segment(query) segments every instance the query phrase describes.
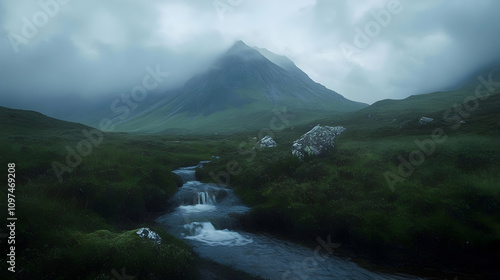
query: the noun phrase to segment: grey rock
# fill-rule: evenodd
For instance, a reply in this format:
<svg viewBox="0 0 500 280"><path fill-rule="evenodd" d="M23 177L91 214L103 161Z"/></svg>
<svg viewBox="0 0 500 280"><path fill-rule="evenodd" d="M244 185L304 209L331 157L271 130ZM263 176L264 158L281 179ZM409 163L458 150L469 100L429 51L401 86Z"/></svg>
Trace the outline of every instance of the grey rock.
<svg viewBox="0 0 500 280"><path fill-rule="evenodd" d="M425 125L434 121L434 119L432 118L425 117L421 117L419 121L419 124L424 125Z"/></svg>
<svg viewBox="0 0 500 280"><path fill-rule="evenodd" d="M266 136L257 142L257 145L260 147L276 147L277 145L277 144L270 136Z"/></svg>
<svg viewBox="0 0 500 280"><path fill-rule="evenodd" d="M160 236L155 232L146 227L147 228L140 228L136 233L144 240L150 240L158 244L161 244L162 240Z"/></svg>
<svg viewBox="0 0 500 280"><path fill-rule="evenodd" d="M292 155L296 155L302 159L306 154L313 155L317 155L325 152L329 149L333 147L333 144L335 137L345 131L345 128L341 126L336 126L336 127L316 125L315 127L295 141L292 146Z"/></svg>

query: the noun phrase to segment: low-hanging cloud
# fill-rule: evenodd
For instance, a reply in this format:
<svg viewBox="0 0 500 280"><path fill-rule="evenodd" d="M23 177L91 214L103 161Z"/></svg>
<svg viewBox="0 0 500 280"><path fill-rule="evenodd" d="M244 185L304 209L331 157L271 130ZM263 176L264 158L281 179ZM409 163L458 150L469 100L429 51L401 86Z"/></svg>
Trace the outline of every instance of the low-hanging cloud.
<svg viewBox="0 0 500 280"><path fill-rule="evenodd" d="M87 0L43 0L39 1L0 1L0 105L41 111L49 115L63 117L68 108L79 107L97 100L109 100L127 91L141 80L148 65L160 65L162 70L170 73L169 80L161 84L160 92L180 85L190 77L208 66L213 59L237 40L287 56L315 80L353 100L370 103L387 98L403 98L409 95L444 89L460 83L463 79L487 64L500 59L500 39L497 34L500 24L496 13L500 8L500 2L493 0L465 1L404 0L350 1L307 0L281 1L248 0L180 1ZM346 53L345 45L354 49ZM66 111L61 110L62 101Z"/></svg>

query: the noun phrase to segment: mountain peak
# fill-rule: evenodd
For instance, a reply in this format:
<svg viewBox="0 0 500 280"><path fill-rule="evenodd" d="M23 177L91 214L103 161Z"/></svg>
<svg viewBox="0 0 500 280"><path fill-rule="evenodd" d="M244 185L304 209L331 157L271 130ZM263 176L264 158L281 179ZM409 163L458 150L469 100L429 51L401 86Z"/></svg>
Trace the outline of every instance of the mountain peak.
<svg viewBox="0 0 500 280"><path fill-rule="evenodd" d="M246 45L242 40L238 40L233 44L233 48L235 46L246 46L248 47L248 45Z"/></svg>
<svg viewBox="0 0 500 280"><path fill-rule="evenodd" d="M242 41L236 41L230 48L218 58L208 70L196 76L189 80L167 100L156 108L147 112L149 117L124 125L132 127L146 126L153 131L163 128L184 130L188 129L207 129L206 125L218 125L223 118L227 128L240 130L244 122L246 128L257 129L269 123L269 116L275 108L285 108L293 114L302 114L293 123L307 122L319 116L329 116L333 113L348 112L360 109L365 105L348 100L339 94L313 81L289 59L266 50L261 50L247 45ZM147 123L151 119L156 120Z"/></svg>
<svg viewBox="0 0 500 280"><path fill-rule="evenodd" d="M226 53L227 54L235 54L241 52L255 51L255 49L245 44L242 40L238 40L232 45Z"/></svg>
<svg viewBox="0 0 500 280"><path fill-rule="evenodd" d="M234 43L226 52L222 58L214 65L217 67L225 67L228 65L233 65L236 61L240 61L238 63L246 62L251 61L260 61L267 60L258 50L245 44L243 41L239 40Z"/></svg>

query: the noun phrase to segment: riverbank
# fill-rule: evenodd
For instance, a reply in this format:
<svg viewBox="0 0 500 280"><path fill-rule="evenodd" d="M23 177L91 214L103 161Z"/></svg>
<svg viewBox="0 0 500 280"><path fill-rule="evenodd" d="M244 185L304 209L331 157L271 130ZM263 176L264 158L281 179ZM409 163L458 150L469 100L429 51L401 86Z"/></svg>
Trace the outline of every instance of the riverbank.
<svg viewBox="0 0 500 280"><path fill-rule="evenodd" d="M198 255L223 265L232 267L250 274L271 279L294 279L298 277L305 279L371 279L418 279L406 273L384 273L365 269L350 261L334 254L331 250L337 247L330 243L329 237L317 248L312 248L299 244L280 239L268 234L253 233L243 230L240 217L251 210L243 205L232 189L196 181L195 174L195 167L188 167L173 171L184 179L184 184L171 200L172 210L158 218L157 222L173 235L186 241Z"/></svg>
<svg viewBox="0 0 500 280"><path fill-rule="evenodd" d="M290 155L291 131L275 138L279 147L255 149L253 155L246 153L223 154L220 159L199 170L199 178L207 182L216 182L211 175L227 169L227 162L237 162L240 173L230 177L230 183L242 200L253 209L243 220L247 230L268 232L304 242L314 242L318 236L332 236L332 242L341 243L343 247L354 255L386 267L414 268L421 271L424 276L428 270L435 274L458 279L494 278L499 275L498 267L500 247L499 166L493 163L500 153L495 137L484 135L454 135L418 168L392 191L384 177L386 171L397 172L398 156L409 156L414 148L414 136L399 136L360 140L358 132L347 132L337 140L335 149L320 157L309 157L301 161Z"/></svg>
<svg viewBox="0 0 500 280"><path fill-rule="evenodd" d="M0 263L0 278L9 280L13 276L19 279L107 279L121 277L134 277L142 279L201 279L199 264L202 260L182 241L174 237L150 221L153 215L165 210L168 200L183 182L170 171L177 167L195 164L199 158L208 158L218 151L221 143L178 137L144 136L119 133L102 133L100 145L95 147L77 162L76 148L83 138L82 129L91 129L82 125L53 120L34 113L12 110L6 119L1 120L3 132L0 136L0 161L5 168L11 162L16 164L16 273L7 271L6 262ZM162 244L154 244L141 238L136 232L141 227L148 227L160 235ZM6 187L0 191L2 209L7 209ZM68 158L71 164L71 172L64 168ZM7 246L1 252L7 255ZM63 179L59 180L57 171Z"/></svg>

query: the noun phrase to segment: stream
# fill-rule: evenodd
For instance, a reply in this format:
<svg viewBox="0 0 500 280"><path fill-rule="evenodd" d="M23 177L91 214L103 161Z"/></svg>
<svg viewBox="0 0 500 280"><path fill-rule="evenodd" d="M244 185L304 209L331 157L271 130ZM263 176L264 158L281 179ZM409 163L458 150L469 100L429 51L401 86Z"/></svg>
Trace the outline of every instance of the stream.
<svg viewBox="0 0 500 280"><path fill-rule="evenodd" d="M322 247L318 246L316 250L276 238L269 235L249 233L241 230L237 220L239 216L250 210L240 200L231 189L222 188L212 184L205 184L195 180L195 169L202 166L205 161L196 166L187 167L172 171L183 179L184 184L171 200L172 206L172 211L158 218L157 222L166 228L173 235L186 241L197 253L200 257L264 278L298 280L312 279L316 280L325 279L421 279L410 275L402 274L386 274L367 270L348 260L329 253L325 237Z"/></svg>

